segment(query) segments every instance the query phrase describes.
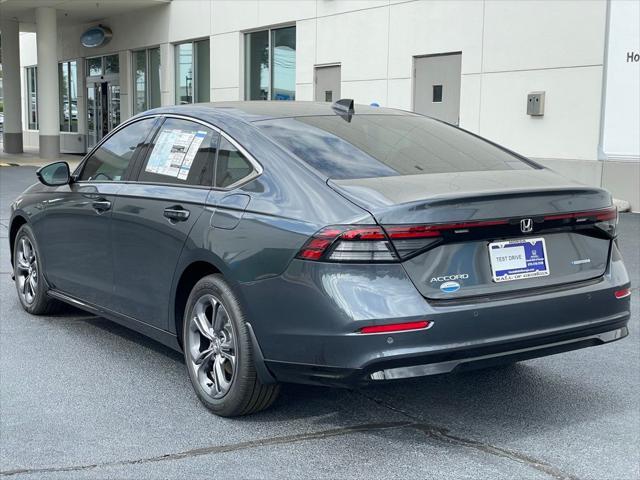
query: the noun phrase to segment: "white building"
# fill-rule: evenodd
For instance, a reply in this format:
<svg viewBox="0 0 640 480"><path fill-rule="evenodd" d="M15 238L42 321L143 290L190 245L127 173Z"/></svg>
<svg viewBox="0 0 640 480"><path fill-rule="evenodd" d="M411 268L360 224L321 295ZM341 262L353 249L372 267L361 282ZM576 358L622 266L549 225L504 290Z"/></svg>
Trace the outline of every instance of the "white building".
<svg viewBox="0 0 640 480"><path fill-rule="evenodd" d="M84 152L116 125L137 112L153 107L178 103L247 99L322 100L353 98L356 102L418 111L450 121L541 162L584 183L604 186L640 210L640 2L617 0L573 1L265 0L219 0L211 1L165 0L0 0L5 106L5 151L18 151L24 146L40 146L41 156L52 157L59 152ZM82 34L99 25L110 40L90 49L81 44ZM540 110L528 112L528 103Z"/></svg>

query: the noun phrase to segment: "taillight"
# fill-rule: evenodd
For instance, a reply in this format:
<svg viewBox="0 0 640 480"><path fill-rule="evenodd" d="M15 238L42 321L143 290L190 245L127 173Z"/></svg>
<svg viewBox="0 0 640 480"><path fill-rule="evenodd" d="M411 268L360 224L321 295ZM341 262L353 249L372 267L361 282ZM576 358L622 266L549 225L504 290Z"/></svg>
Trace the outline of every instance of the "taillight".
<svg viewBox="0 0 640 480"><path fill-rule="evenodd" d="M623 288L625 289L618 290L614 292L614 295L616 299L622 299L630 296L631 294L631 289L629 288Z"/></svg>
<svg viewBox="0 0 640 480"><path fill-rule="evenodd" d="M429 321L416 321L412 322L368 326L360 328L359 332L363 334L388 333L408 331L414 330L427 329L432 326L433 322Z"/></svg>
<svg viewBox="0 0 640 480"><path fill-rule="evenodd" d="M564 223L577 225L590 223L609 234L610 236L615 237L619 218L617 207L613 206L603 209L597 210L576 212L557 214L544 216L544 221L555 221L562 220Z"/></svg>
<svg viewBox="0 0 640 480"><path fill-rule="evenodd" d="M322 229L309 239L298 253L297 258L319 261L356 262L382 262L395 261L399 258L381 227L375 226L331 226Z"/></svg>
<svg viewBox="0 0 640 480"><path fill-rule="evenodd" d="M420 225L360 226L330 226L322 229L309 239L298 253L297 258L319 261L356 262L392 262L406 259L410 256L425 249L441 240L444 232L457 233L465 233L474 228L509 224L507 219L499 220L488 220Z"/></svg>
<svg viewBox="0 0 640 480"><path fill-rule="evenodd" d="M619 220L619 215L617 207L613 207L605 213L601 213L596 215L595 217L597 221L595 225L598 228L608 233L611 237L615 237L617 233L617 228Z"/></svg>
<svg viewBox="0 0 640 480"><path fill-rule="evenodd" d="M400 258L405 258L417 251L424 249L437 242L442 235L434 226L426 225L401 225L397 226L387 226L385 229L395 248Z"/></svg>
<svg viewBox="0 0 640 480"><path fill-rule="evenodd" d="M511 219L471 220L467 221L416 225L386 225L382 226L345 225L329 226L322 229L311 237L297 254L297 258L314 261L357 262L396 262L404 260L444 240L462 237L467 234L482 235L486 232L487 238L493 238L496 234L492 227L502 226L506 228L507 233L517 225L521 217ZM606 232L610 237L615 237L618 220L618 213L615 206L598 210L535 216L535 223L554 222L548 227L556 227L558 223L562 226L578 226L584 224L592 225ZM518 229L517 234L522 234Z"/></svg>
<svg viewBox="0 0 640 480"><path fill-rule="evenodd" d="M403 259L436 243L442 238L444 232L455 233L467 233L471 229L489 227L508 224L508 220L504 219L497 220L485 220L461 222L445 223L425 225L405 225L385 226L384 228L392 242L400 258Z"/></svg>

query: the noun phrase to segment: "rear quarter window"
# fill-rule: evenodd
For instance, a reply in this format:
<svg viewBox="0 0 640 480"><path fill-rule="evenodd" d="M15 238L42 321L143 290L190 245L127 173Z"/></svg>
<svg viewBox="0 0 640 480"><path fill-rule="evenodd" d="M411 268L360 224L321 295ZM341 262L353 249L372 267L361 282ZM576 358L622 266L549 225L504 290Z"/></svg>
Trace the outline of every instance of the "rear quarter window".
<svg viewBox="0 0 640 480"><path fill-rule="evenodd" d="M268 136L329 178L344 179L473 171L531 169L535 167L518 157L482 139L446 124L429 118L416 115L355 115L349 122L338 116L317 116L276 119L254 122Z"/></svg>
<svg viewBox="0 0 640 480"><path fill-rule="evenodd" d="M254 172L253 165L240 153L236 147L231 144L227 139L222 138L220 144L216 168L215 181L216 186L222 188L226 188L236 184L250 175Z"/></svg>

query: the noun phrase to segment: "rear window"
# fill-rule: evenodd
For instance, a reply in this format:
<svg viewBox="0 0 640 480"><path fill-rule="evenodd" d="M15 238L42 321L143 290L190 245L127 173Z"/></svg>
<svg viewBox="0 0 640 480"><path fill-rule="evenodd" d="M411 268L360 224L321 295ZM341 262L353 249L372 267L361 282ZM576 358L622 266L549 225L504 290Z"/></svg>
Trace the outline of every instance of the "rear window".
<svg viewBox="0 0 640 480"><path fill-rule="evenodd" d="M426 117L409 115L356 115L348 122L339 116L316 116L276 119L254 122L268 136L329 178L346 179L422 174L496 170L531 169L535 167L515 156L481 139L448 125Z"/></svg>

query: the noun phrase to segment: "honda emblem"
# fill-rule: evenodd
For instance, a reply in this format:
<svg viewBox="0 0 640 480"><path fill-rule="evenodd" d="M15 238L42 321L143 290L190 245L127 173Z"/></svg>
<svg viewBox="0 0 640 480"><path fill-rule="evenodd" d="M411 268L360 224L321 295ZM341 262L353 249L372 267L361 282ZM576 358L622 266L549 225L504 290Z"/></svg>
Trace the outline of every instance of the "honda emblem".
<svg viewBox="0 0 640 480"><path fill-rule="evenodd" d="M520 224L520 228L523 234L524 233L529 233L533 231L533 221L530 217L525 219L521 219Z"/></svg>

